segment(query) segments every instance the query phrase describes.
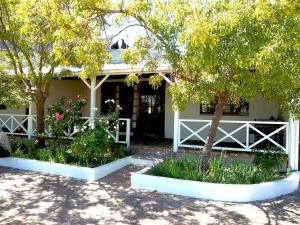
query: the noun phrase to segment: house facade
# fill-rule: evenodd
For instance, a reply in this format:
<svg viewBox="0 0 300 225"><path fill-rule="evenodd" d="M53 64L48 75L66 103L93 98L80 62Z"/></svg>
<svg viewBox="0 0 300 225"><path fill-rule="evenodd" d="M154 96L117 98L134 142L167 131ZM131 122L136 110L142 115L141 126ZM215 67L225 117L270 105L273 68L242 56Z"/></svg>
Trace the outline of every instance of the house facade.
<svg viewBox="0 0 300 225"><path fill-rule="evenodd" d="M210 125L213 114L213 106L189 103L183 112L172 111L172 98L168 91L168 86L172 84L168 77L172 69L166 64L161 65L155 72L160 72L164 74L164 81L160 87L156 89L151 88L148 81L153 72L145 70L143 65L131 66L124 64L120 59L120 49L112 50L112 61L104 67L102 73L94 80L81 80L74 71L74 76L52 80L50 84L50 94L46 101L45 107L56 102L62 96L74 98L78 95L87 99L87 104L82 111L82 116L89 125L100 115L108 113L111 109L111 102L115 106L121 106L120 114L121 122L117 130L116 141L129 145L131 140L144 141L159 141L165 139L173 139L173 150L177 151L178 147L195 148L201 148L204 144ZM289 154L291 169L298 168L298 154L299 123L280 112L277 102L269 102L258 94L249 102L243 102L240 107L235 107L229 104L225 106L224 112L213 148L217 150L242 151L250 151L257 148L262 149L271 146L281 148ZM3 106L0 110L0 125L3 131L11 134L33 136L35 131L35 106L33 103L29 109L7 109ZM140 83L132 87L126 86L125 79L129 73L136 73L141 75ZM66 136L71 136L76 133L72 130L66 132Z"/></svg>

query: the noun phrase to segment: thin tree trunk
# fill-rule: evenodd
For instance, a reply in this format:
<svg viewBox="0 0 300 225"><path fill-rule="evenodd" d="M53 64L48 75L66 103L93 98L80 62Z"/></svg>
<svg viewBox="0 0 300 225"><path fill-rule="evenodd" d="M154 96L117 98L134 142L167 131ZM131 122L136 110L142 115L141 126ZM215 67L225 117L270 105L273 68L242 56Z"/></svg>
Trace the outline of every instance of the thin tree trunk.
<svg viewBox="0 0 300 225"><path fill-rule="evenodd" d="M48 83L40 82L36 83L36 85L37 90L35 96L36 100L36 120L37 142L37 146L40 148L44 147L45 145L44 130L45 132L45 102L48 96Z"/></svg>
<svg viewBox="0 0 300 225"><path fill-rule="evenodd" d="M43 135L45 129L45 125L44 121L45 115L44 107L46 98L43 96L36 96L36 122L37 140L37 146L40 147L44 147L45 141Z"/></svg>
<svg viewBox="0 0 300 225"><path fill-rule="evenodd" d="M229 96L227 92L225 91L218 96L218 98L214 114L208 136L207 136L204 148L202 154L200 154L200 169L205 171L208 170L209 166L209 159L211 156L213 144L216 136L218 127L224 110L224 107L228 100Z"/></svg>

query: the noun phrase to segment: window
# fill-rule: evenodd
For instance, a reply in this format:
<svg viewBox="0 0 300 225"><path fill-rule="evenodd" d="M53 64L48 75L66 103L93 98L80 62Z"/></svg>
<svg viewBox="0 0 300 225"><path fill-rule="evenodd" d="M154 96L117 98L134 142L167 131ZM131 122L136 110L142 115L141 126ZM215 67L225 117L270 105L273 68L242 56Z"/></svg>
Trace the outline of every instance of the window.
<svg viewBox="0 0 300 225"><path fill-rule="evenodd" d="M240 105L228 104L225 105L223 115L233 115L248 116L249 114L249 103L244 100L241 100ZM215 110L215 104L217 103L212 103L208 105L206 104L200 104L200 114L214 114Z"/></svg>

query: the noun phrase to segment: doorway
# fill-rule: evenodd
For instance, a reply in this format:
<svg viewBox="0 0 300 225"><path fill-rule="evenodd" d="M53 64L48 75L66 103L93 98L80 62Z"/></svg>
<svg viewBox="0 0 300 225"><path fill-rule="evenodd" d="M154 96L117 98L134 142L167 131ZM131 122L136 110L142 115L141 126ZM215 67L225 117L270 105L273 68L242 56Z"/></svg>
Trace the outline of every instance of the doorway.
<svg viewBox="0 0 300 225"><path fill-rule="evenodd" d="M137 136L140 140L145 141L158 140L162 140L164 137L164 117L165 111L164 113L165 101L165 82L158 89L154 89L150 86L148 82L141 82L139 89L139 114L137 130Z"/></svg>

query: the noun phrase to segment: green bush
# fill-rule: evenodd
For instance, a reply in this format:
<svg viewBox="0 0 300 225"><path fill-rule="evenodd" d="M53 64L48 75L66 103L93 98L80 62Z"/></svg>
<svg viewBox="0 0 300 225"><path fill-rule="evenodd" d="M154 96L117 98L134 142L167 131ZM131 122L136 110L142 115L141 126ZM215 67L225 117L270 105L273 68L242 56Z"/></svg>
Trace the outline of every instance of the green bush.
<svg viewBox="0 0 300 225"><path fill-rule="evenodd" d="M59 163L70 164L89 167L94 167L108 163L117 159L125 156L125 148L120 145L115 143L112 137L109 136L104 128L99 124L101 123L96 123L95 129L89 129L81 133L69 144L68 141L64 141L64 145L58 145L54 142L60 142L63 140L47 140L47 147L42 149L37 149L33 142L18 142L14 144L13 149L15 149L11 156L26 158Z"/></svg>
<svg viewBox="0 0 300 225"><path fill-rule="evenodd" d="M125 149L119 145L115 144L112 138L108 136L105 130L101 126L96 126L96 129L91 129L86 131L74 140L72 144L68 147L67 152L70 155L76 157L76 162L80 165L85 165L89 167L92 167L110 162L114 160L125 156Z"/></svg>
<svg viewBox="0 0 300 225"><path fill-rule="evenodd" d="M64 97L64 96L59 99L58 100L55 104L50 105L47 109L48 109L48 115L49 115L46 120L46 122L50 132L54 138L58 139L64 137L64 132L69 130L72 131L72 130L75 126L79 128L80 128L83 123L82 119L81 118L81 110L86 104L86 100L78 95L76 98L72 99Z"/></svg>
<svg viewBox="0 0 300 225"><path fill-rule="evenodd" d="M264 170L279 170L287 161L287 156L285 152L280 148L276 147L270 147L266 149L262 151L263 150L253 150L254 155L253 162L256 166Z"/></svg>
<svg viewBox="0 0 300 225"><path fill-rule="evenodd" d="M27 151L36 149L36 145L35 145L34 141L25 139L18 139L16 140L12 140L11 143L11 147L13 151L17 151L18 150L27 152L25 151Z"/></svg>
<svg viewBox="0 0 300 225"><path fill-rule="evenodd" d="M177 159L173 157L168 157L163 161L152 167L149 172L151 175L167 177L180 179L209 182L214 183L239 184L251 184L265 182L275 180L282 178L282 175L278 171L266 170L255 165L248 165L235 161L227 166L222 157L217 157L211 158L210 166L208 171L203 171L199 170L199 160L195 156L189 155L183 155L182 157Z"/></svg>

